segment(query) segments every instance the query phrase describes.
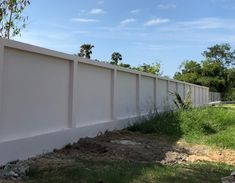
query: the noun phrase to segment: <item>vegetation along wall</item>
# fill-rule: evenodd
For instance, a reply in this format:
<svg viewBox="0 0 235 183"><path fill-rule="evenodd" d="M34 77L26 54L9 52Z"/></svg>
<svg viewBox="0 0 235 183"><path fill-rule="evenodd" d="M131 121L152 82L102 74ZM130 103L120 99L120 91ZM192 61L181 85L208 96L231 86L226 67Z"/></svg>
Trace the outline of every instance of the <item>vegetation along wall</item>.
<svg viewBox="0 0 235 183"><path fill-rule="evenodd" d="M56 148L60 148L69 143L76 141L81 137L88 136L94 136L99 132L107 129L122 128L130 122L135 120L141 115L145 115L156 108L159 111L174 109L173 97L168 92L177 92L184 98L190 87L192 91L192 100L194 105L203 105L208 103L209 99L209 90L207 87L199 86L179 81L158 77L153 75L98 62L93 61L76 56L62 53L10 40L0 39L0 164L19 159L23 159L50 151Z"/></svg>

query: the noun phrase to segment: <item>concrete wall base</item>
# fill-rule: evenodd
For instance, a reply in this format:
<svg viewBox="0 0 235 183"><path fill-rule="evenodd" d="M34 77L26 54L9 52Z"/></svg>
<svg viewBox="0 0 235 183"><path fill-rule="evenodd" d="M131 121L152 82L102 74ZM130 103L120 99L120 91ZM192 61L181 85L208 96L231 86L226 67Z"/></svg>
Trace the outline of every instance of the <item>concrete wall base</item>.
<svg viewBox="0 0 235 183"><path fill-rule="evenodd" d="M131 124L138 119L138 116L130 119L124 119L113 121L81 127L68 129L60 131L25 138L22 139L12 140L4 142L0 142L0 165L4 165L8 162L18 160L23 160L53 151L55 149L59 149L70 143L77 142L79 138L86 137L94 137L100 132L105 132L106 130L110 130L121 129L126 127Z"/></svg>

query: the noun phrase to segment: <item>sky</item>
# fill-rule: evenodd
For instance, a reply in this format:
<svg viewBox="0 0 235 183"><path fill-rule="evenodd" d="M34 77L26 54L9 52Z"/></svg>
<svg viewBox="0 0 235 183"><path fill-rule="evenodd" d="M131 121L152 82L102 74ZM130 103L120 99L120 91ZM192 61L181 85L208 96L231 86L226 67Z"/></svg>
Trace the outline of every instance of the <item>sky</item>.
<svg viewBox="0 0 235 183"><path fill-rule="evenodd" d="M123 57L123 63L127 63L133 66L137 66L146 63L150 64L156 62L161 63L163 74L172 77L179 69L179 65L184 61L188 59L197 60L199 63L203 58L201 53L209 47L215 44L226 43L230 43L233 48L235 48L235 0L66 0L31 0L31 4L24 10L24 15L28 16L27 27L21 32L21 36L13 39L35 45L71 54L78 53L82 44L87 43L95 46L91 58L109 62L113 52L120 52Z"/></svg>

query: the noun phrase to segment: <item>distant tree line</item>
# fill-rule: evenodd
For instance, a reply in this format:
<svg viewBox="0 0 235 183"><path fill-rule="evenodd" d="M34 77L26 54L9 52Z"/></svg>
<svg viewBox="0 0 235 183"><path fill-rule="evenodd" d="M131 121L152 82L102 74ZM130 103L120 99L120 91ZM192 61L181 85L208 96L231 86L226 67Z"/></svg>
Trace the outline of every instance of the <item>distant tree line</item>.
<svg viewBox="0 0 235 183"><path fill-rule="evenodd" d="M187 60L183 62L180 66L180 71L175 73L174 78L175 79L192 83L209 87L211 91L221 92L223 94L223 98L227 100L235 100L235 67L234 69L235 63L235 50L232 49L231 45L226 43L227 44L217 44L209 48L202 53L204 59L200 62L193 60Z"/></svg>
<svg viewBox="0 0 235 183"><path fill-rule="evenodd" d="M150 64L142 63L144 64L137 66L139 67L133 67L129 64L123 63L122 61L123 59L121 53L117 52L113 52L111 55L111 60L107 62L106 60L106 64L107 63L118 66L135 70L149 73L154 74L159 76L162 75L161 68L161 67L160 63L154 63ZM94 45L90 44L84 44L80 46L80 52L77 54L78 56L90 59L91 57L92 52L92 48L94 48ZM98 61L100 60L95 60Z"/></svg>

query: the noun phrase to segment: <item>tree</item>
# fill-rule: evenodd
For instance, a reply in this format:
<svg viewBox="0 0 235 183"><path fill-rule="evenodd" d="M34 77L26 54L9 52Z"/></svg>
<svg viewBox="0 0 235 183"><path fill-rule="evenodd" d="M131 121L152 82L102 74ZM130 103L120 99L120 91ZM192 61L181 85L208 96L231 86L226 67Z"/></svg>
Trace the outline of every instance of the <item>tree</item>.
<svg viewBox="0 0 235 183"><path fill-rule="evenodd" d="M224 67L224 66L220 61L216 60L212 61L213 60L206 60L202 61L202 76L208 76L215 77L213 76L225 77L226 67Z"/></svg>
<svg viewBox="0 0 235 183"><path fill-rule="evenodd" d="M162 73L160 72L161 68L161 67L160 63L156 63L148 64L144 63L144 64L137 67L132 68L135 70L137 70L143 72L145 72L153 74L160 76Z"/></svg>
<svg viewBox="0 0 235 183"><path fill-rule="evenodd" d="M193 60L187 60L185 61L180 65L180 69L182 69L182 73L195 73L200 74L201 72L201 65L197 62Z"/></svg>
<svg viewBox="0 0 235 183"><path fill-rule="evenodd" d="M8 38L13 37L19 35L20 35L21 29L24 28L25 28L26 24L27 17L22 16L22 14L24 10L30 3L30 1L28 0L1 0L0 5L0 37L10 39Z"/></svg>
<svg viewBox="0 0 235 183"><path fill-rule="evenodd" d="M84 44L80 46L80 54L79 52L78 56L83 57L90 59L90 55L92 54L92 48L94 48L94 45L88 44Z"/></svg>
<svg viewBox="0 0 235 183"><path fill-rule="evenodd" d="M209 87L211 91L215 91L220 92L226 97L226 93L233 93L235 90L232 88L235 88L235 71L232 67L235 62L235 53L229 44L223 44L219 45L217 44L211 47L210 47L205 51L201 54L205 57L200 64L197 62L192 60L183 62L180 67L180 72L175 73L174 77L175 79L184 81L205 86Z"/></svg>
<svg viewBox="0 0 235 183"><path fill-rule="evenodd" d="M119 61L122 61L122 55L118 52L113 52L111 56L111 59L110 64L115 65L122 67L131 69L131 66L129 64L123 63L119 63Z"/></svg>
<svg viewBox="0 0 235 183"><path fill-rule="evenodd" d="M111 56L111 60L110 64L117 65L118 65L118 62L122 60L122 55L118 52L113 52Z"/></svg>
<svg viewBox="0 0 235 183"><path fill-rule="evenodd" d="M131 69L131 68L130 64L129 64L122 63L118 64L118 66Z"/></svg>
<svg viewBox="0 0 235 183"><path fill-rule="evenodd" d="M232 50L231 45L227 43L223 44L217 44L211 47L210 47L205 51L201 54L208 60L215 61L219 62L225 66L235 65L235 50Z"/></svg>
<svg viewBox="0 0 235 183"><path fill-rule="evenodd" d="M174 76L174 79L187 82L197 84L201 85L200 84L200 82L198 81L201 76L199 75L197 74L199 73L188 73L176 72Z"/></svg>

